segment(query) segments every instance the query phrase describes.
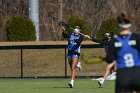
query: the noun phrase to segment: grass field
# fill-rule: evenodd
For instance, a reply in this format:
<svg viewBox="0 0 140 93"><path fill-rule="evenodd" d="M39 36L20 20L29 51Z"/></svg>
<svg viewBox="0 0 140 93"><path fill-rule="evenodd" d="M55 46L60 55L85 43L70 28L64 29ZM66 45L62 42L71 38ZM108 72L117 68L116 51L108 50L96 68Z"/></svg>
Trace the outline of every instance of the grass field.
<svg viewBox="0 0 140 93"><path fill-rule="evenodd" d="M82 79L84 78L79 79L75 79L75 84L74 88L69 88L67 84L68 84L69 80L70 79L59 79L61 78L57 79L51 78L52 79L48 78L50 79L0 79L0 93L114 93L114 81L106 81L104 86L103 88L99 88L97 82L98 81L92 81L91 78L90 78Z"/></svg>

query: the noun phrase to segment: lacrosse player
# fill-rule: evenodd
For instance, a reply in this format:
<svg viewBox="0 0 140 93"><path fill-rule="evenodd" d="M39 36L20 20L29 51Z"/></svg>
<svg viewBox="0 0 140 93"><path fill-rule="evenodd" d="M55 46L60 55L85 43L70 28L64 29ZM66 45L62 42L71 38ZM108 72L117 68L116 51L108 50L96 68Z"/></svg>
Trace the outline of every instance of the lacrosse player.
<svg viewBox="0 0 140 93"><path fill-rule="evenodd" d="M80 33L81 29L80 30L80 26L75 26L75 28L73 30L72 34L67 33L65 30L63 30L63 34L64 38L68 38L68 59L71 70L71 80L68 85L71 87L69 88L73 88L74 86L74 81L76 68L78 67L80 71L82 69L81 64L82 63L78 62L80 54L81 41L82 42L83 41L83 37Z"/></svg>
<svg viewBox="0 0 140 93"><path fill-rule="evenodd" d="M118 16L117 15L118 26L120 30L119 29L119 34L114 36L113 41L113 43L111 43L112 48L111 49L113 55L115 55L114 58L116 60L117 66L117 73L115 87L115 93L133 93L135 91L136 93L140 93L140 74L139 76L140 70L140 35L136 34L137 33L132 33L131 30L132 23L131 23L129 18L126 14L122 13Z"/></svg>
<svg viewBox="0 0 140 93"><path fill-rule="evenodd" d="M106 57L101 60L103 60L107 62L108 64L106 68L106 70L104 76L102 78L96 79L98 81L99 86L102 87L103 87L104 82L109 75L111 76L116 74L113 74L117 72L114 72L116 62L113 61L113 57L112 56L114 55L111 55L110 50L110 42L112 42L113 34L112 32L107 32L109 33L105 33L104 38L104 39L99 40L93 37L91 38L90 36L86 35L85 36L85 37L90 39L95 42L100 43L102 45L103 45L104 48L106 53ZM94 80L96 80L94 79L92 79Z"/></svg>

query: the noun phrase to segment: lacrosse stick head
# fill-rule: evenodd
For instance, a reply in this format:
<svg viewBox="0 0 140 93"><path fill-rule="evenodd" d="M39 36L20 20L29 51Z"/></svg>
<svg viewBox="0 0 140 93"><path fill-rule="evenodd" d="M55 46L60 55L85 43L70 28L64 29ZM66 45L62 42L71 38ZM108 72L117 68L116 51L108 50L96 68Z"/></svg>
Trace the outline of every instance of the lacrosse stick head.
<svg viewBox="0 0 140 93"><path fill-rule="evenodd" d="M48 17L52 18L53 20L57 22L58 21L58 17L56 16L55 12L49 12L48 15Z"/></svg>
<svg viewBox="0 0 140 93"><path fill-rule="evenodd" d="M64 28L69 28L69 25L65 22L59 22L58 25L61 26L66 27Z"/></svg>

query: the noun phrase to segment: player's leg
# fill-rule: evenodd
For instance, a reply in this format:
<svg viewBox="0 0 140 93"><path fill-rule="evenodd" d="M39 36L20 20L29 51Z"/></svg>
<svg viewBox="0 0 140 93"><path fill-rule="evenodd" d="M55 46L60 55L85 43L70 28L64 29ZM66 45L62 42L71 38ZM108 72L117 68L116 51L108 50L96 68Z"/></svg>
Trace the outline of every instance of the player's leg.
<svg viewBox="0 0 140 93"><path fill-rule="evenodd" d="M74 85L75 73L77 67L78 59L79 61L79 56L77 55L73 55L72 58L71 73L71 80L69 84L70 88L73 88Z"/></svg>
<svg viewBox="0 0 140 93"><path fill-rule="evenodd" d="M68 55L68 60L70 68L71 70L72 68L72 55Z"/></svg>
<svg viewBox="0 0 140 93"><path fill-rule="evenodd" d="M99 79L98 82L99 86L102 87L103 87L104 82L106 78L110 73L111 68L111 64L108 64L108 67L107 65L105 73L103 77L104 78Z"/></svg>
<svg viewBox="0 0 140 93"><path fill-rule="evenodd" d="M133 93L133 88L131 84L132 84L132 73L130 71L132 70L128 69L119 69L118 71L117 69L117 74L115 82L115 93Z"/></svg>
<svg viewBox="0 0 140 93"><path fill-rule="evenodd" d="M112 68L113 68L116 63L114 62L111 63L110 62L106 68L105 74L104 74L103 78L99 79L98 82L99 86L102 87L103 87L104 82L107 77L110 73Z"/></svg>
<svg viewBox="0 0 140 93"><path fill-rule="evenodd" d="M71 71L72 71L72 55L68 55L68 60ZM73 87L71 83L72 83L72 79L68 84L70 87L71 89ZM70 80L72 76L73 75L71 75Z"/></svg>
<svg viewBox="0 0 140 93"><path fill-rule="evenodd" d="M73 58L72 63L72 77L73 81L75 77L75 71L77 66L78 58Z"/></svg>
<svg viewBox="0 0 140 93"><path fill-rule="evenodd" d="M106 69L106 71L103 77L105 80L109 74L110 76L111 70L114 70L116 62L113 62L109 64L108 65Z"/></svg>
<svg viewBox="0 0 140 93"><path fill-rule="evenodd" d="M140 74L139 76L140 71L140 67L135 67L137 68L134 68L133 72L130 72L133 74L131 74L133 77L133 82L134 90L137 92L135 93L140 93Z"/></svg>

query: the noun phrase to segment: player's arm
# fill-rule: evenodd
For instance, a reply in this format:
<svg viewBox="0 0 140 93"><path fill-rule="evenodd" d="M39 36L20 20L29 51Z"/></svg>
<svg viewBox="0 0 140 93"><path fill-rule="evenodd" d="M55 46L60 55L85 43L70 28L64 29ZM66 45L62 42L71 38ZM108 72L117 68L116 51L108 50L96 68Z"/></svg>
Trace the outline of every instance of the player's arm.
<svg viewBox="0 0 140 93"><path fill-rule="evenodd" d="M103 45L107 45L108 43L108 41L103 39L96 39L95 37L91 37L88 35L84 35L84 37L85 37L91 40L91 41L99 43Z"/></svg>
<svg viewBox="0 0 140 93"><path fill-rule="evenodd" d="M83 40L83 36L81 34L79 39L74 39L75 43L76 42L79 46Z"/></svg>
<svg viewBox="0 0 140 93"><path fill-rule="evenodd" d="M140 35L135 33L133 33L131 37L131 40L136 40L136 45L135 46L131 46L139 50L140 52Z"/></svg>
<svg viewBox="0 0 140 93"><path fill-rule="evenodd" d="M91 40L98 43L103 44L105 42L103 40L97 39L93 37L92 38Z"/></svg>
<svg viewBox="0 0 140 93"><path fill-rule="evenodd" d="M64 30L63 29L62 36L65 38L70 38L70 34Z"/></svg>
<svg viewBox="0 0 140 93"><path fill-rule="evenodd" d="M93 37L91 40L95 42L100 43L102 45L109 45L109 41L104 39L97 39Z"/></svg>
<svg viewBox="0 0 140 93"><path fill-rule="evenodd" d="M137 47L140 52L140 35L138 34L137 33L136 39L137 43Z"/></svg>
<svg viewBox="0 0 140 93"><path fill-rule="evenodd" d="M114 42L117 42L117 40L113 38L112 38L110 42L109 43L109 53L110 51L109 55L111 55L112 62L113 61L115 61L117 57L116 56L116 52L120 49L116 49L114 45Z"/></svg>

